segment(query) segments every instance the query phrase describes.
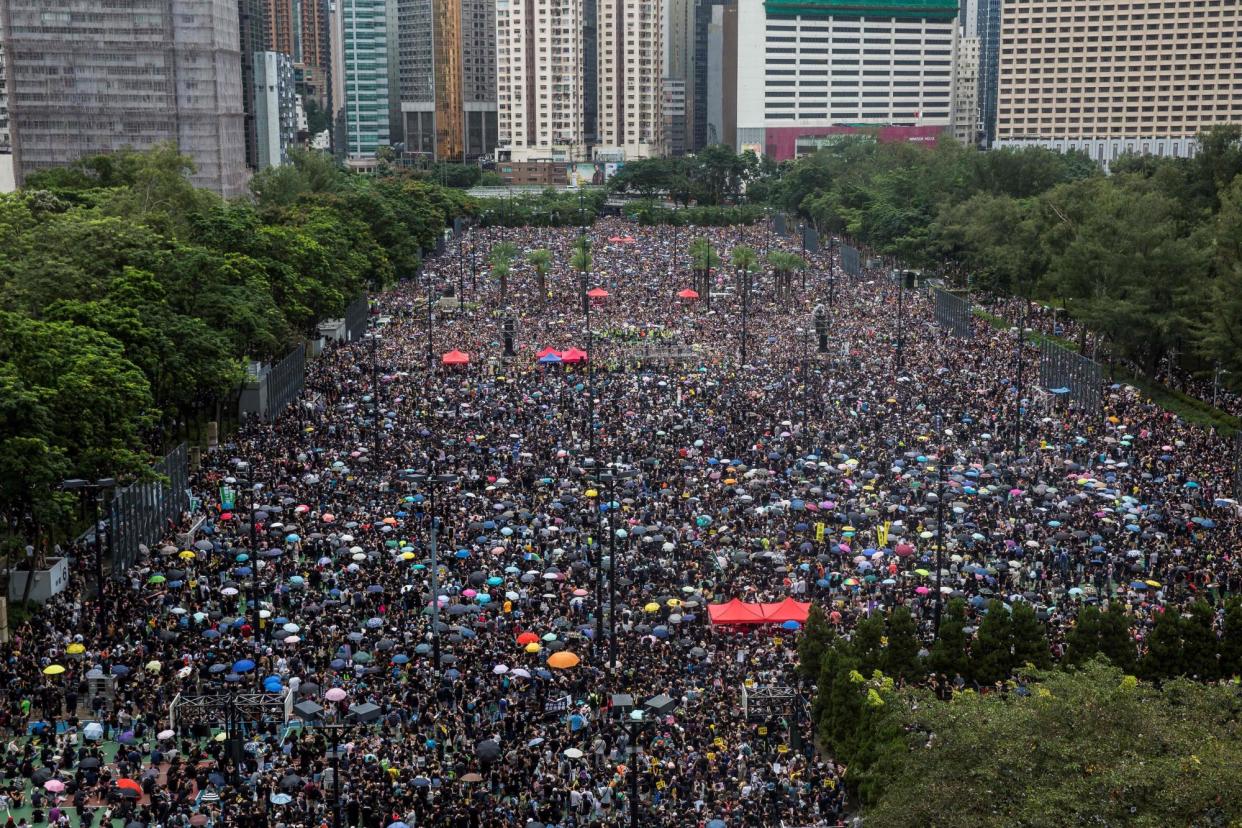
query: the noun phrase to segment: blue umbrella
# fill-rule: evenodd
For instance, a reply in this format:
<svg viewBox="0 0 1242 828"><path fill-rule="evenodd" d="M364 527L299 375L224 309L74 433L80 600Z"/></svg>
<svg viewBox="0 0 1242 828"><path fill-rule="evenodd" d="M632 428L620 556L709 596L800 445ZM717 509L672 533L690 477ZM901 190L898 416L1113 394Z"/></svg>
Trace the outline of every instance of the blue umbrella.
<svg viewBox="0 0 1242 828"><path fill-rule="evenodd" d="M250 576L253 572L252 568L248 566L243 566L234 568L234 573L240 576Z"/></svg>
<svg viewBox="0 0 1242 828"><path fill-rule="evenodd" d="M794 631L798 630L801 626L799 622L791 619L784 622L781 625L783 629Z"/></svg>
<svg viewBox="0 0 1242 828"><path fill-rule="evenodd" d="M254 669L256 665L254 661L250 659L242 659L237 661L233 665L233 671L239 673L245 673Z"/></svg>
<svg viewBox="0 0 1242 828"><path fill-rule="evenodd" d="M725 821L721 819L713 819L707 823L706 828L727 828Z"/></svg>
<svg viewBox="0 0 1242 828"><path fill-rule="evenodd" d="M208 669L209 674L218 674L224 672L228 669L227 665L221 663L217 663L211 665Z"/></svg>
<svg viewBox="0 0 1242 828"><path fill-rule="evenodd" d="M400 653L393 656L392 661L394 664L403 665L409 662L409 656Z"/></svg>
<svg viewBox="0 0 1242 828"><path fill-rule="evenodd" d="M269 799L272 804L279 805L285 805L292 802L292 798L289 794L281 793L275 793L270 796ZM224 784L222 782L216 784Z"/></svg>
<svg viewBox="0 0 1242 828"><path fill-rule="evenodd" d="M338 659L333 659L330 663L330 667L334 670L343 670L346 666L346 662L342 659L336 658Z"/></svg>
<svg viewBox="0 0 1242 828"><path fill-rule="evenodd" d="M203 637L210 639L215 639L220 637L220 633L214 629L208 629L203 631Z"/></svg>
<svg viewBox="0 0 1242 828"><path fill-rule="evenodd" d="M131 671L129 667L125 665L118 664L111 667L111 672L113 675L123 677L128 675Z"/></svg>
<svg viewBox="0 0 1242 828"><path fill-rule="evenodd" d="M285 541L291 543L297 542L301 540L300 536L295 533L291 533L286 536Z"/></svg>

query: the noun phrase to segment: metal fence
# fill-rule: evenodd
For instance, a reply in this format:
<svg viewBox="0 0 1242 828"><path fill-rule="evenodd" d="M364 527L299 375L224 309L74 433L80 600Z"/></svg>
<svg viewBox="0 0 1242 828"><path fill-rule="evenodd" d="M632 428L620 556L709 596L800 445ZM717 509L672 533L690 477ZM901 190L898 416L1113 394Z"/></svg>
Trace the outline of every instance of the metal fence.
<svg viewBox="0 0 1242 828"><path fill-rule="evenodd" d="M862 275L862 269L860 255L858 249L849 245L842 244L840 247L840 257L841 269L846 275L858 277Z"/></svg>
<svg viewBox="0 0 1242 828"><path fill-rule="evenodd" d="M363 294L355 299L347 306L344 316L347 337L347 341L354 341L360 338L366 329L370 308L367 296Z"/></svg>
<svg viewBox="0 0 1242 828"><path fill-rule="evenodd" d="M176 521L188 507L188 452L186 443L182 443L151 468L162 480L136 483L116 493L109 508L108 527L113 572L120 572L132 564L138 556L140 544L154 544L166 535L170 527L169 521Z"/></svg>
<svg viewBox="0 0 1242 828"><path fill-rule="evenodd" d="M1041 345L1040 368L1040 383L1046 390L1068 400L1081 407L1090 408L1098 407L1100 403L1103 375L1100 365L1092 360L1046 340Z"/></svg>
<svg viewBox="0 0 1242 828"><path fill-rule="evenodd" d="M277 416L300 392L304 384L305 372L305 346L300 344L279 363L272 367L266 378L268 384L267 393L267 409L262 416L267 419Z"/></svg>
<svg viewBox="0 0 1242 828"><path fill-rule="evenodd" d="M944 327L956 336L968 339L972 337L973 325L972 304L968 297L960 296L949 291L938 288L933 288L934 304L934 312L937 323Z"/></svg>
<svg viewBox="0 0 1242 828"><path fill-rule="evenodd" d="M819 238L817 230L812 226L808 224L804 224L802 228L802 246L804 251L811 253L815 253L819 252L820 248Z"/></svg>
<svg viewBox="0 0 1242 828"><path fill-rule="evenodd" d="M775 212L772 217L773 227L773 232L778 235L783 237L787 235L788 231L788 221L785 213L781 212Z"/></svg>
<svg viewBox="0 0 1242 828"><path fill-rule="evenodd" d="M1242 432L1237 432L1234 437L1233 454L1233 473L1232 480L1233 498L1242 501Z"/></svg>

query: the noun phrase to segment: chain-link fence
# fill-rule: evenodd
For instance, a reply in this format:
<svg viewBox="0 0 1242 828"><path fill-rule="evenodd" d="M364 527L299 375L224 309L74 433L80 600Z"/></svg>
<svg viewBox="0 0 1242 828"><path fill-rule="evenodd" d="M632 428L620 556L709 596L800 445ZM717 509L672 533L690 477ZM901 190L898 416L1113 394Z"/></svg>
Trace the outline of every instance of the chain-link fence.
<svg viewBox="0 0 1242 828"><path fill-rule="evenodd" d="M121 572L137 559L140 544L153 544L163 538L188 506L188 452L186 443L182 443L151 468L162 479L154 481L136 483L116 493L109 508L108 519L109 544L113 572Z"/></svg>
<svg viewBox="0 0 1242 828"><path fill-rule="evenodd" d="M955 335L962 338L972 338L972 321L973 317L972 304L968 297L960 296L949 291L933 287L935 321Z"/></svg>
<svg viewBox="0 0 1242 828"><path fill-rule="evenodd" d="M858 249L850 245L841 244L840 249L841 250L840 257L841 269L847 275L856 277L862 275L862 269L860 255Z"/></svg>
<svg viewBox="0 0 1242 828"><path fill-rule="evenodd" d="M1048 391L1072 402L1078 406L1086 408L1098 407L1100 403L1103 375L1100 365L1092 360L1046 340L1041 345L1040 368L1040 383Z"/></svg>

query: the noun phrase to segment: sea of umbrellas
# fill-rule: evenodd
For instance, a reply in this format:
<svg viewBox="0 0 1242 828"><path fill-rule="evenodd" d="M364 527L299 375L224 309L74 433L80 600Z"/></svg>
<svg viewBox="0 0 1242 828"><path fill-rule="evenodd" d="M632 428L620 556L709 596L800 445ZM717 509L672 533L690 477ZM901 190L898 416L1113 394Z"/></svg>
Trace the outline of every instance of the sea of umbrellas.
<svg viewBox="0 0 1242 828"><path fill-rule="evenodd" d="M36 739L16 769L67 810L104 803L124 825L621 826L636 806L646 826L836 825L845 808L839 766L813 749L805 689L796 678L798 623L712 627L705 608L719 602L818 601L845 635L864 614L906 604L930 642L932 606L940 598L965 597L974 616L990 598L1033 604L1056 649L1083 604L1122 601L1133 616L1136 651L1158 610L1240 587L1231 457L1224 441L1153 406L1130 387L1107 387L1102 410L1079 411L1037 388L1037 352L1029 350L1021 393L1012 334L979 324L971 339L955 338L935 324L927 297L911 291L900 301L882 270L846 277L828 251L806 254L812 267L779 300L760 271L747 307L745 365L738 279L727 265L712 275L712 301L690 297L688 238L706 235L726 259L732 246L802 251L764 227L653 229L607 218L594 226L590 303L569 260L576 229L474 229L397 288L375 297L370 337L328 349L309 366L305 393L274 423L250 423L205 458L193 481L197 511L106 590L103 617L88 592L91 566L76 567L69 590L21 630L22 644L7 666L11 698L32 697ZM554 252L542 297L536 272L519 258L502 293L482 263L497 242ZM760 687L797 690L789 709L758 716L743 700ZM465 308L426 307L427 288L464 292ZM823 304L828 315L822 352L811 309ZM116 700L95 699L91 676L111 682ZM242 698L281 699L260 717ZM506 320L513 320L514 356L503 356Z"/></svg>

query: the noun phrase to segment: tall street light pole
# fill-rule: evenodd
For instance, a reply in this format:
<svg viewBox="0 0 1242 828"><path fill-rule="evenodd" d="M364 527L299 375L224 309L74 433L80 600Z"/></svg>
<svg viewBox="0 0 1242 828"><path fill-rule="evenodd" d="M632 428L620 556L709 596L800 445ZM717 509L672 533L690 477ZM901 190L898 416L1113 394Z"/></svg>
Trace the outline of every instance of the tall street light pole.
<svg viewBox="0 0 1242 828"><path fill-rule="evenodd" d="M104 595L103 550L102 538L104 531L103 511L105 491L115 488L117 481L113 478L101 478L94 481L74 478L62 482L61 489L65 491L89 492L93 494L94 539L95 560L94 567L99 603L99 630L104 633L107 628L108 609Z"/></svg>
<svg viewBox="0 0 1242 828"><path fill-rule="evenodd" d="M436 488L441 485L450 485L457 482L458 476L450 474L435 474L433 465L430 473L412 475L410 478L413 482L425 484L429 491L429 533L430 581L432 608L432 633L433 655L436 672L441 669L440 616L439 609L437 539L438 533L436 509Z"/></svg>

